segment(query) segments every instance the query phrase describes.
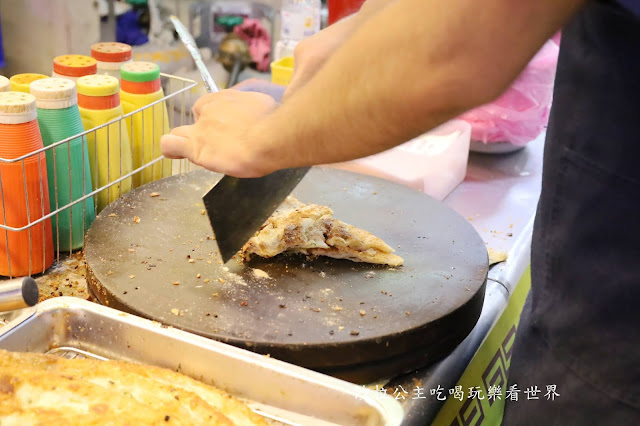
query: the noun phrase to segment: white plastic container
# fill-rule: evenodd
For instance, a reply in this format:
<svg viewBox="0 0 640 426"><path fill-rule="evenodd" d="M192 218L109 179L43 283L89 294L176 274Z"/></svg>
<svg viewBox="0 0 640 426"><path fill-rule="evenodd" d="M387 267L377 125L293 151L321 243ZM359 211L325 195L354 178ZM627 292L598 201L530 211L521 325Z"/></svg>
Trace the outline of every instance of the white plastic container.
<svg viewBox="0 0 640 426"><path fill-rule="evenodd" d="M296 45L304 38L311 36L320 31L321 21L321 0L282 0L280 16L281 20L280 25L280 39L276 42L274 59L277 60L287 56L292 56Z"/></svg>
<svg viewBox="0 0 640 426"><path fill-rule="evenodd" d="M328 166L375 176L397 182L421 191L439 200L446 198L464 179L466 172L470 141L471 125L463 120L452 120L431 131L401 145L378 154L360 159L342 163L332 164Z"/></svg>

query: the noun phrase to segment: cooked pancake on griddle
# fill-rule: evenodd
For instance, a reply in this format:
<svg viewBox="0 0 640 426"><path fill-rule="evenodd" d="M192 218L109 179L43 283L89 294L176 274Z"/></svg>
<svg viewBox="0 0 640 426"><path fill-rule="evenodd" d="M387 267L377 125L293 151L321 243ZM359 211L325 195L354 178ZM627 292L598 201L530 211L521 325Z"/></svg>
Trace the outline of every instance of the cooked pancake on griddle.
<svg viewBox="0 0 640 426"><path fill-rule="evenodd" d="M366 231L333 218L333 212L329 207L303 203L290 195L278 208L255 235L246 243L242 250L243 258L248 261L253 254L267 259L284 252L299 253L343 259L348 259L355 262L361 262L399 266L403 264L403 258L392 253L395 251L381 239Z"/></svg>
<svg viewBox="0 0 640 426"><path fill-rule="evenodd" d="M116 361L103 361L91 359L66 359L53 355L29 353L17 353L0 350L0 425L172 425L267 425L264 420L239 401L222 391L170 370L152 366Z"/></svg>

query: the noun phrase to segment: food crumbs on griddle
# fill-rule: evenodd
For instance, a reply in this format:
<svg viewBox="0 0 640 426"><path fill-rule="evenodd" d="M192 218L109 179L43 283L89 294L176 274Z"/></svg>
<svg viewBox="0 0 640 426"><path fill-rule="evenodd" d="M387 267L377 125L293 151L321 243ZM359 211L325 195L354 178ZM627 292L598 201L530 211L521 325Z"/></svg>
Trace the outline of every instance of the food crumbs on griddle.
<svg viewBox="0 0 640 426"><path fill-rule="evenodd" d="M364 316L366 315L366 311L365 310L361 310L359 311L360 315L360 316Z"/></svg>
<svg viewBox="0 0 640 426"><path fill-rule="evenodd" d="M129 275L130 280L131 279L135 278L135 275Z"/></svg>
<svg viewBox="0 0 640 426"><path fill-rule="evenodd" d="M113 274L114 273L110 270L105 274L108 276Z"/></svg>
<svg viewBox="0 0 640 426"><path fill-rule="evenodd" d="M201 210L200 214L203 215L207 214L206 213L206 210Z"/></svg>
<svg viewBox="0 0 640 426"><path fill-rule="evenodd" d="M181 313L180 312L177 308L172 308L171 311L171 313L177 316Z"/></svg>
<svg viewBox="0 0 640 426"><path fill-rule="evenodd" d="M350 335L355 336L359 335L359 331L357 330L351 330L350 333Z"/></svg>
<svg viewBox="0 0 640 426"><path fill-rule="evenodd" d="M405 313L408 317L410 315L410 311L406 311Z"/></svg>
<svg viewBox="0 0 640 426"><path fill-rule="evenodd" d="M334 335L335 331L334 333L334 330L330 330L329 333L330 335Z"/></svg>
<svg viewBox="0 0 640 426"><path fill-rule="evenodd" d="M376 319L377 319L377 315L374 315L373 318Z"/></svg>
<svg viewBox="0 0 640 426"><path fill-rule="evenodd" d="M172 285L176 286L180 285L179 281L176 281L172 282Z"/></svg>
<svg viewBox="0 0 640 426"><path fill-rule="evenodd" d="M213 293L212 296L214 297L218 297L219 296L218 293Z"/></svg>
<svg viewBox="0 0 640 426"><path fill-rule="evenodd" d="M286 305L284 304L279 304L279 307L282 308L286 308Z"/></svg>
<svg viewBox="0 0 640 426"><path fill-rule="evenodd" d="M512 237L513 235L513 233L507 233L507 235L506 233L507 237Z"/></svg>
<svg viewBox="0 0 640 426"><path fill-rule="evenodd" d="M220 283L224 284L225 282L226 281L222 278L220 278L218 279Z"/></svg>
<svg viewBox="0 0 640 426"><path fill-rule="evenodd" d="M204 281L206 283L210 282L210 279L209 278L205 278Z"/></svg>
<svg viewBox="0 0 640 426"><path fill-rule="evenodd" d="M338 329L338 331L342 331L345 327L343 326L339 326Z"/></svg>
<svg viewBox="0 0 640 426"><path fill-rule="evenodd" d="M136 216L134 216L133 222L137 224L138 222L139 224L141 220L140 217Z"/></svg>
<svg viewBox="0 0 640 426"><path fill-rule="evenodd" d="M191 263L195 263L195 259L189 259L188 262Z"/></svg>
<svg viewBox="0 0 640 426"><path fill-rule="evenodd" d="M361 303L361 305L366 303L364 302L359 302L360 305Z"/></svg>
<svg viewBox="0 0 640 426"><path fill-rule="evenodd" d="M287 333L288 336L292 336L293 335L292 332Z"/></svg>
<svg viewBox="0 0 640 426"><path fill-rule="evenodd" d="M126 295L127 293L127 291L125 291L124 290L123 295Z"/></svg>
<svg viewBox="0 0 640 426"><path fill-rule="evenodd" d="M314 312L319 312L321 311L320 308L314 307L309 309L312 310Z"/></svg>
<svg viewBox="0 0 640 426"><path fill-rule="evenodd" d="M212 261L211 260L207 260L207 264L212 264Z"/></svg>
<svg viewBox="0 0 640 426"><path fill-rule="evenodd" d="M338 306L334 306L332 309L335 311L342 311L343 309L343 308Z"/></svg>
<svg viewBox="0 0 640 426"><path fill-rule="evenodd" d="M136 287L133 289L137 290L141 287Z"/></svg>
<svg viewBox="0 0 640 426"><path fill-rule="evenodd" d="M109 216L107 217L117 217L117 214L113 213L111 213L107 215Z"/></svg>
<svg viewBox="0 0 640 426"><path fill-rule="evenodd" d="M201 277L201 274L197 274L196 277L198 279L202 278Z"/></svg>
<svg viewBox="0 0 640 426"><path fill-rule="evenodd" d="M157 197L161 194L157 192L152 192L151 194L150 192L150 197Z"/></svg>
<svg viewBox="0 0 640 426"><path fill-rule="evenodd" d="M170 416L168 415L167 414L164 418L164 419L167 423L170 419Z"/></svg>
<svg viewBox="0 0 640 426"><path fill-rule="evenodd" d="M128 251L131 252L135 252L135 249L131 248L129 248Z"/></svg>
<svg viewBox="0 0 640 426"><path fill-rule="evenodd" d="M211 316L211 314L210 313L206 313L206 316Z"/></svg>
<svg viewBox="0 0 640 426"><path fill-rule="evenodd" d="M243 301L239 304L242 306L246 306L249 304L245 301Z"/></svg>

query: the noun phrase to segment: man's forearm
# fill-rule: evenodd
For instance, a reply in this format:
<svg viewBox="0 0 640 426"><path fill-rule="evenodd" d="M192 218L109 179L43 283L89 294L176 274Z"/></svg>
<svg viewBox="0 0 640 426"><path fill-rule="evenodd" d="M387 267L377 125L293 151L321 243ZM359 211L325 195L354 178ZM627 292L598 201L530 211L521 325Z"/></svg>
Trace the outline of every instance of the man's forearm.
<svg viewBox="0 0 640 426"><path fill-rule="evenodd" d="M489 101L499 95L518 74L544 42L576 12L584 0L486 0L480 4L473 0L396 0L381 12L372 14L304 87L300 88L278 109L253 126L249 136L262 148L260 155L264 161L273 162L273 168L327 163L352 159L382 151L412 138L473 107Z"/></svg>

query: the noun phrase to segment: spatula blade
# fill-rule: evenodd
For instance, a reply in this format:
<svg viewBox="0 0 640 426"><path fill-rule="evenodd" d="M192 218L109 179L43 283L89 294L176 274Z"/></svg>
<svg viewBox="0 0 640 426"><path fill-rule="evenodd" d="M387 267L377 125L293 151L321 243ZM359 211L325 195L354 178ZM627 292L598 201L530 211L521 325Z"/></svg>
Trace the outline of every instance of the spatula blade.
<svg viewBox="0 0 640 426"><path fill-rule="evenodd" d="M292 191L307 173L310 167L303 167L280 170L260 178L236 178L225 175L203 198L205 208L213 229L222 258L226 264L260 228Z"/></svg>

